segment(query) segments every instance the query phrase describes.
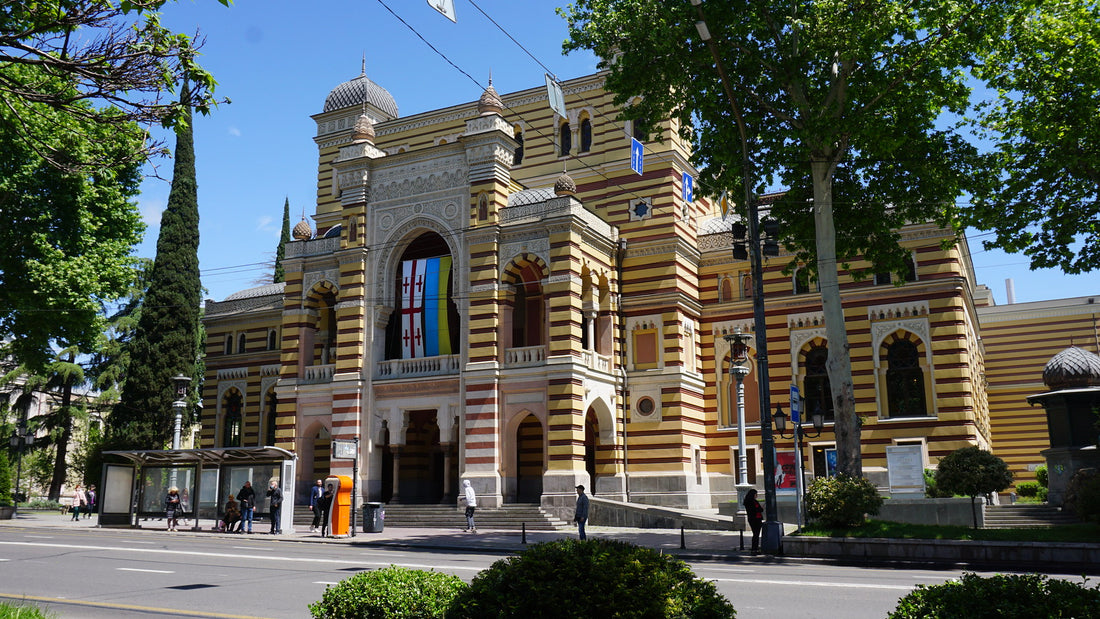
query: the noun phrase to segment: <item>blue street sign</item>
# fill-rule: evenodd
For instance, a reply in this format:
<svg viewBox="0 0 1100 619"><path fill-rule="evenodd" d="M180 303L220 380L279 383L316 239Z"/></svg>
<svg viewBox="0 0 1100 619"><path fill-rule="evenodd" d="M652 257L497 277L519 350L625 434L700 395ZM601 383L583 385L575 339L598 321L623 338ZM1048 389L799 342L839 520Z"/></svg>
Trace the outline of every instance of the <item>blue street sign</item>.
<svg viewBox="0 0 1100 619"><path fill-rule="evenodd" d="M682 172L682 186L683 200L688 203L693 202L693 177L686 172Z"/></svg>
<svg viewBox="0 0 1100 619"><path fill-rule="evenodd" d="M643 163L644 152L642 143L632 136L631 141L631 169L640 175L642 175L644 162Z"/></svg>
<svg viewBox="0 0 1100 619"><path fill-rule="evenodd" d="M796 385L791 385L790 390L790 402L791 418L792 424L800 424L801 400L799 389Z"/></svg>

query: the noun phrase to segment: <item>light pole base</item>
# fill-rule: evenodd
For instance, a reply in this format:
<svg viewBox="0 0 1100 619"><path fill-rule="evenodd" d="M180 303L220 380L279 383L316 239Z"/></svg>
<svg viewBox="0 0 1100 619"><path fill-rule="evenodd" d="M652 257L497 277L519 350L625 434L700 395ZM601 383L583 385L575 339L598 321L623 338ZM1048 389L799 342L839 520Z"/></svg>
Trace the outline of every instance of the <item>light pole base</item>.
<svg viewBox="0 0 1100 619"><path fill-rule="evenodd" d="M763 526L761 545L761 549L764 554L773 555L781 554L783 529L783 523L776 521L766 521Z"/></svg>

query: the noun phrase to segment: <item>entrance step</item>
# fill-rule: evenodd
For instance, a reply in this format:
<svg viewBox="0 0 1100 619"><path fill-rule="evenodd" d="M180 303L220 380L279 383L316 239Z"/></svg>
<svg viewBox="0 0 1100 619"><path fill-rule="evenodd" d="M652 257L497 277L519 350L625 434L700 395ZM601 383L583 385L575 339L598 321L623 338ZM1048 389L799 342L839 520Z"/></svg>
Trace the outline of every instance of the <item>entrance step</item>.
<svg viewBox="0 0 1100 619"><path fill-rule="evenodd" d="M475 521L479 529L508 530L521 530L525 525L527 530L555 530L568 528L569 523L549 515L542 511L538 504L509 504L497 509L478 508L475 514ZM396 504L385 504L385 526L389 527L462 529L465 525L464 510L452 505ZM307 506L295 506L294 522L296 527L307 528L312 520L312 513ZM360 526L361 514L357 514L356 519Z"/></svg>
<svg viewBox="0 0 1100 619"><path fill-rule="evenodd" d="M1018 504L984 506L984 528L1014 528L1037 527L1049 527L1077 523L1077 519L1072 513L1065 511L1061 508L1044 504Z"/></svg>

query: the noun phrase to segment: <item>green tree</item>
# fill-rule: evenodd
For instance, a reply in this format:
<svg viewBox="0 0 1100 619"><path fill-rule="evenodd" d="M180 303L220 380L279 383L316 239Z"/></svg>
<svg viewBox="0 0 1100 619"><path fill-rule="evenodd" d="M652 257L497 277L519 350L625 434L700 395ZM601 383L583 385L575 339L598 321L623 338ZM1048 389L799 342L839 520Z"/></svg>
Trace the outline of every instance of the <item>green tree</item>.
<svg viewBox="0 0 1100 619"><path fill-rule="evenodd" d="M133 281L135 261L131 250L140 241L143 225L133 199L139 192L139 163L112 164L143 148L140 139L133 134L55 110L44 104L16 101L0 106L0 210L6 223L0 230L0 329L14 358L34 372L41 371L54 356L54 347L91 350L103 326L102 305L122 295ZM51 150L53 160L62 162L103 161L101 166L77 172L55 167L19 137L21 131L34 131ZM3 74L35 79L61 93L75 93L71 80L46 74L38 67L2 67ZM93 113L89 104L80 102L72 104ZM110 116L109 109L94 112Z"/></svg>
<svg viewBox="0 0 1100 619"><path fill-rule="evenodd" d="M0 449L0 506L11 506L13 503L13 485L15 481L12 474L11 465L7 456L6 449Z"/></svg>
<svg viewBox="0 0 1100 619"><path fill-rule="evenodd" d="M280 239L276 252L273 280L274 283L285 282L285 269L282 262L285 258L285 250L287 243L291 241L290 230L290 221L289 200L287 196L284 204L283 217Z"/></svg>
<svg viewBox="0 0 1100 619"><path fill-rule="evenodd" d="M980 107L974 122L982 136L996 145L983 159L983 182L973 192L973 206L967 213L967 223L981 230L995 230L995 237L982 243L987 249L995 247L1028 255L1031 268L1058 268L1067 273L1080 273L1100 268L1100 202L1096 186L1100 180L1100 57L1100 4L1094 1L1048 2L1041 0L1025 0L1022 9L1007 22L1007 35L989 40L991 44L975 74L986 82L995 97Z"/></svg>
<svg viewBox="0 0 1100 619"><path fill-rule="evenodd" d="M976 504L974 498L1001 491L1008 487L1013 482L1013 475L1005 461L989 452L974 446L968 446L955 451L940 460L935 476L937 488L943 492L971 497L972 512L974 528L978 528Z"/></svg>
<svg viewBox="0 0 1100 619"><path fill-rule="evenodd" d="M565 50L589 49L597 55L616 103L625 106L623 116L644 123L671 117L680 134L694 143L693 163L700 169L699 188L713 196L724 190L746 195L744 179L748 175L753 193L762 191L768 178L790 189L788 200L772 208L787 247L795 252L795 260L815 269L820 286L829 350L827 366L834 409L839 472L861 478L860 421L856 413L849 349L839 288L839 270L851 259L864 255L878 268L901 272L906 253L899 247L897 231L904 223L933 221L945 226L956 225L955 201L967 182L965 161L974 153L961 136L936 127L942 111L963 112L969 101L963 69L971 62L974 44L999 22L996 0L961 3L927 0L908 3L874 0L854 4L837 0L799 0L777 4L748 0L710 1L695 7L687 0L577 0L561 13L570 21ZM708 25L710 46L697 31L696 21Z"/></svg>
<svg viewBox="0 0 1100 619"><path fill-rule="evenodd" d="M143 141L144 131L138 126L156 122L171 126L183 118L183 108L177 101L164 101L164 94L174 92L182 79L195 84L191 105L205 114L215 102L212 93L216 81L195 62L198 46L193 38L173 32L161 25L158 12L168 0L56 0L47 6L39 2L0 1L0 108L21 114L20 121L8 130L44 160L60 168L103 165L101 156L61 157L54 144L54 133L69 133L79 140L96 140L103 131L137 147L110 151L113 166L124 162L140 164L161 145ZM54 131L51 121L56 115L67 119L65 132ZM71 88L55 88L55 78L71 83ZM89 101L102 102L112 107L99 109L88 105ZM231 0L218 0L227 7Z"/></svg>
<svg viewBox="0 0 1100 619"><path fill-rule="evenodd" d="M178 375L193 377L196 369L196 346L201 295L201 286L198 267L199 220L192 126L190 117L177 128L174 173L167 206L162 216L156 254L136 331L129 343L129 362L120 401L110 415L107 445L114 449L156 448L165 445L173 433L172 403L175 399L172 377ZM182 99L186 101L188 89L185 83Z"/></svg>

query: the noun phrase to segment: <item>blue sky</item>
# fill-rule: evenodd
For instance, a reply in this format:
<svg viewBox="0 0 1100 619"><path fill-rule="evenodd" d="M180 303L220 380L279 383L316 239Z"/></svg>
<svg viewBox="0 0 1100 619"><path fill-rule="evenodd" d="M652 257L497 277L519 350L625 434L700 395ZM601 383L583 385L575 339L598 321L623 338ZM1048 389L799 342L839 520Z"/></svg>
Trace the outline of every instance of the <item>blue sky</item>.
<svg viewBox="0 0 1100 619"><path fill-rule="evenodd" d="M544 65L561 80L595 72L595 58L588 54L561 55L561 45L567 34L565 23L553 10L568 0L474 0L454 0L459 23L450 23L423 0L330 0L319 4L277 0L237 0L228 9L214 0L182 0L165 6L162 21L173 30L207 37L200 60L219 82L217 94L232 100L194 123L200 213L200 266L206 298L219 300L270 275L268 267L278 241L284 198L290 200L292 225L315 209L317 149L312 139L316 128L309 116L320 112L330 89L360 74L364 53L367 75L393 95L403 116L478 99L492 71L493 85L501 93L543 85ZM1017 302L1100 293L1100 273L1069 277L1057 271L1029 272L1025 256L983 251L978 233L969 237L978 280L992 288L997 304L1006 303L1004 279L1013 278ZM138 204L149 227L138 254L153 257L160 214L167 202L168 181L151 178L144 182ZM160 160L157 173L170 181L171 160ZM490 21L490 17L523 45L526 52Z"/></svg>

